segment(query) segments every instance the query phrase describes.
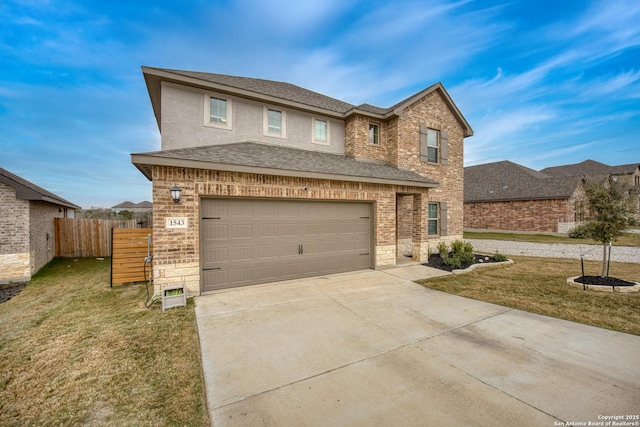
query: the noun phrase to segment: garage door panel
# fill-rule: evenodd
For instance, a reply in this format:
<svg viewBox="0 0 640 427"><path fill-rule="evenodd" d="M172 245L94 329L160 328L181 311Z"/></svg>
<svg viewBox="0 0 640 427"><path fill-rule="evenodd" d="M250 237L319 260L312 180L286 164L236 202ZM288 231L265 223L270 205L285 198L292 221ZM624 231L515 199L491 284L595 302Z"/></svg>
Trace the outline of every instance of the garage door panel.
<svg viewBox="0 0 640 427"><path fill-rule="evenodd" d="M230 228L229 238L234 239L244 239L253 238L254 228L253 224L233 224Z"/></svg>
<svg viewBox="0 0 640 427"><path fill-rule="evenodd" d="M229 254L229 249L231 248L225 247L216 247L214 248L207 248L203 258L207 260L215 260L216 263L230 261ZM212 262L214 261L209 261ZM206 268L206 263L205 266Z"/></svg>
<svg viewBox="0 0 640 427"><path fill-rule="evenodd" d="M347 271L370 268L369 254L371 245L370 204L362 203L321 202L268 200L204 199L202 203L202 287L203 291Z"/></svg>
<svg viewBox="0 0 640 427"><path fill-rule="evenodd" d="M227 211L229 217L238 218L253 218L253 203L249 200L225 200L221 202L227 204Z"/></svg>
<svg viewBox="0 0 640 427"><path fill-rule="evenodd" d="M279 229L278 235L282 237L294 237L298 236L300 232L299 229L298 224L293 222L286 222L288 223L283 223L278 225Z"/></svg>
<svg viewBox="0 0 640 427"><path fill-rule="evenodd" d="M204 232L203 238L206 240L223 239L229 239L229 228L227 224L213 224L204 222L203 226Z"/></svg>
<svg viewBox="0 0 640 427"><path fill-rule="evenodd" d="M228 281L229 287L242 286L252 284L254 280L253 273L254 273L252 268L248 266L244 267L231 269L229 271Z"/></svg>
<svg viewBox="0 0 640 427"><path fill-rule="evenodd" d="M228 283L229 281L228 272L221 270L204 270L202 276L203 274L203 279L205 283Z"/></svg>
<svg viewBox="0 0 640 427"><path fill-rule="evenodd" d="M260 246L257 250L258 252L258 256L261 260L270 259L275 259L279 257L279 253L278 252L280 248L278 245L273 244L271 245L264 245Z"/></svg>
<svg viewBox="0 0 640 427"><path fill-rule="evenodd" d="M243 261L250 262L253 258L253 246L237 246L232 248L231 253L231 259L228 261Z"/></svg>
<svg viewBox="0 0 640 427"><path fill-rule="evenodd" d="M220 203L210 204L202 204L202 214L203 218L212 217L219 217L223 216L228 217L229 215L229 205L226 201L220 200Z"/></svg>

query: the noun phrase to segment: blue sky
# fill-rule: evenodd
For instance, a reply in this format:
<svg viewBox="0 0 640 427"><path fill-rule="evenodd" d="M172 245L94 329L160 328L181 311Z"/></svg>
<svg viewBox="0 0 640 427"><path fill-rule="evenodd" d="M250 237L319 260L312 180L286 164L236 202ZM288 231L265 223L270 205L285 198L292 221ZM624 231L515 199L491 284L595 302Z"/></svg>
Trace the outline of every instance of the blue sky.
<svg viewBox="0 0 640 427"><path fill-rule="evenodd" d="M151 183L130 163L130 153L160 150L160 138L140 69L142 65L246 76L289 82L354 104L367 103L386 108L438 81L442 82L476 133L465 141L465 164L469 166L507 159L535 169L592 159L612 165L640 162L640 2L629 0L581 1L499 1L256 0L184 1L0 0L0 166L86 208L94 206L108 207L121 202L151 200Z"/></svg>

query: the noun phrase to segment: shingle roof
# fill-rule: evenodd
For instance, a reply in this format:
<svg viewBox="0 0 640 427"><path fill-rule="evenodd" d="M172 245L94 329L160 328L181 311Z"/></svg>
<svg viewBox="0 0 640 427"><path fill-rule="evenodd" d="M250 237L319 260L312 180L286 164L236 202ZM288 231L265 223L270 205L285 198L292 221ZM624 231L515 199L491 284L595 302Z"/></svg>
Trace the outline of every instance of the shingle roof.
<svg viewBox="0 0 640 427"><path fill-rule="evenodd" d="M0 181L10 186L15 189L17 198L22 200L43 201L75 209L81 209L80 207L52 193L47 190L32 183L0 167Z"/></svg>
<svg viewBox="0 0 640 427"><path fill-rule="evenodd" d="M553 177L508 161L497 162L464 168L464 202L471 202L517 200L568 198L574 193L581 177Z"/></svg>
<svg viewBox="0 0 640 427"><path fill-rule="evenodd" d="M611 174L618 175L633 174L639 167L638 163L614 166L610 166L606 164L591 160L586 160L579 163L546 168L541 170L540 172L553 176L559 177L564 176L606 176Z"/></svg>
<svg viewBox="0 0 640 427"><path fill-rule="evenodd" d="M545 174L556 177L569 176L598 175L609 175L611 167L605 164L591 160L586 160L580 163L545 168L540 171Z"/></svg>
<svg viewBox="0 0 640 427"><path fill-rule="evenodd" d="M144 201L139 203L134 203L130 201L125 201L121 203L111 207L113 208L111 209L131 209L135 208L142 209L151 209L153 205L152 204L152 203L148 201Z"/></svg>
<svg viewBox="0 0 640 427"><path fill-rule="evenodd" d="M132 154L132 162L151 180L150 169L145 165L154 164L175 165L181 161L196 162L193 167L260 173L279 175L309 177L366 182L392 183L428 187L438 187L437 182L410 171L398 168L389 164L357 160L349 156L311 151L252 142L242 142L229 144Z"/></svg>
<svg viewBox="0 0 640 427"><path fill-rule="evenodd" d="M473 131L470 126L446 91L441 83L436 83L388 108L377 107L366 103L357 106L289 83L269 80L201 72L149 67L143 67L143 71L156 118L159 125L161 112L160 81L166 81L206 88L218 86L217 90L238 94L246 97L260 99L268 97L270 102L295 103L295 109L305 105L311 111L323 110L326 114L344 117L354 112L367 113L378 116L384 116L394 113L396 109L411 104L432 91L439 90L447 103L464 129L464 136L473 136Z"/></svg>
<svg viewBox="0 0 640 427"><path fill-rule="evenodd" d="M387 113L392 109L390 108L383 108L364 103L357 106L357 109L367 112L377 114L383 115Z"/></svg>
<svg viewBox="0 0 640 427"><path fill-rule="evenodd" d="M631 163L633 164L628 164L616 166L612 166L611 169L611 174L616 175L621 175L632 174L639 170L640 168L640 164L638 163Z"/></svg>
<svg viewBox="0 0 640 427"><path fill-rule="evenodd" d="M238 89L247 90L252 92L275 97L340 113L345 113L356 106L330 97L289 83L253 78L226 75L200 72L166 69L158 69L160 70L171 73L219 84Z"/></svg>

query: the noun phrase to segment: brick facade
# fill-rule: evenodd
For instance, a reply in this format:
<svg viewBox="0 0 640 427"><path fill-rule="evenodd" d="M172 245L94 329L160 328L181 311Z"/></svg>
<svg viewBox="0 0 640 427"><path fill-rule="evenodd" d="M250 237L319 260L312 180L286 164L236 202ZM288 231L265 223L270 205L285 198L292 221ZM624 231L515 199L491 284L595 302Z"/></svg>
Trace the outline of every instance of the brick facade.
<svg viewBox="0 0 640 427"><path fill-rule="evenodd" d="M413 195L397 195L397 205L396 209L397 213L397 252L398 256L407 256L413 254Z"/></svg>
<svg viewBox="0 0 640 427"><path fill-rule="evenodd" d="M0 182L0 282L27 280L31 275L31 259L29 245L29 201L16 199L16 192L12 187Z"/></svg>
<svg viewBox="0 0 640 427"><path fill-rule="evenodd" d="M463 229L464 157L464 128L439 91L433 91L404 108L400 116L384 121L368 118L363 115L356 114L348 119L346 124L345 153L359 158L382 161L413 171L439 182L439 187L429 192L429 201L434 202L446 201L448 205L448 235L461 237ZM428 163L420 160L420 149L419 138L421 125L448 133L448 165ZM380 146L369 144L368 133L369 123L376 123L380 125Z"/></svg>
<svg viewBox="0 0 640 427"><path fill-rule="evenodd" d="M55 238L53 217L64 217L66 209L48 202L24 200L16 198L16 191L12 187L0 182L0 282L19 281L29 280L29 278L55 257Z"/></svg>
<svg viewBox="0 0 640 427"><path fill-rule="evenodd" d="M154 282L158 286L185 282L189 293L199 293L200 285L199 269L200 251L200 234L199 221L200 201L202 197L249 197L309 200L330 200L371 201L374 207L374 231L375 263L377 267L396 264L396 195L408 193L424 195L427 200L429 190L425 188L290 177L159 166L153 166L153 195L154 203L153 222L154 264ZM188 229L166 229L165 217L187 217ZM171 200L169 189L176 184L182 188L181 202L177 205Z"/></svg>
<svg viewBox="0 0 640 427"><path fill-rule="evenodd" d="M573 199L552 199L548 200L530 200L495 202L487 202L465 203L464 222L465 228L472 229L505 230L514 231L547 232L558 232L558 223L571 223L575 221Z"/></svg>
<svg viewBox="0 0 640 427"><path fill-rule="evenodd" d="M33 274L39 270L55 257L55 240L54 223L53 218L58 217L64 217L64 213L60 211L60 207L51 203L36 201L31 201L29 214L30 218L30 230L29 234L31 259L31 270Z"/></svg>

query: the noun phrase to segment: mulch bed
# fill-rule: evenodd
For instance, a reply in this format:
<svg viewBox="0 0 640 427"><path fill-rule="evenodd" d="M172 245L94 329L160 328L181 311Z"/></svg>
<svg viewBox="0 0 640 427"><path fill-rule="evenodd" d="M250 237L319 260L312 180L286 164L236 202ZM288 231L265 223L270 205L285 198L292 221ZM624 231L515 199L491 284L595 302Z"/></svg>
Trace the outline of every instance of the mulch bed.
<svg viewBox="0 0 640 427"><path fill-rule="evenodd" d="M424 263L423 265L451 272L455 269L445 264L443 258L438 254L432 254L429 258L428 263ZM493 257L488 255L474 254L475 262L473 263L466 263L462 265L460 269L465 269L474 264L479 263L493 263L498 262Z"/></svg>
<svg viewBox="0 0 640 427"><path fill-rule="evenodd" d="M632 286L636 285L636 283L612 277L605 277L603 278L599 276L582 276L573 280L576 282L590 285L605 286L618 286L616 287Z"/></svg>
<svg viewBox="0 0 640 427"><path fill-rule="evenodd" d="M0 303L6 302L21 292L26 285L26 283L10 283L8 284L0 284Z"/></svg>

